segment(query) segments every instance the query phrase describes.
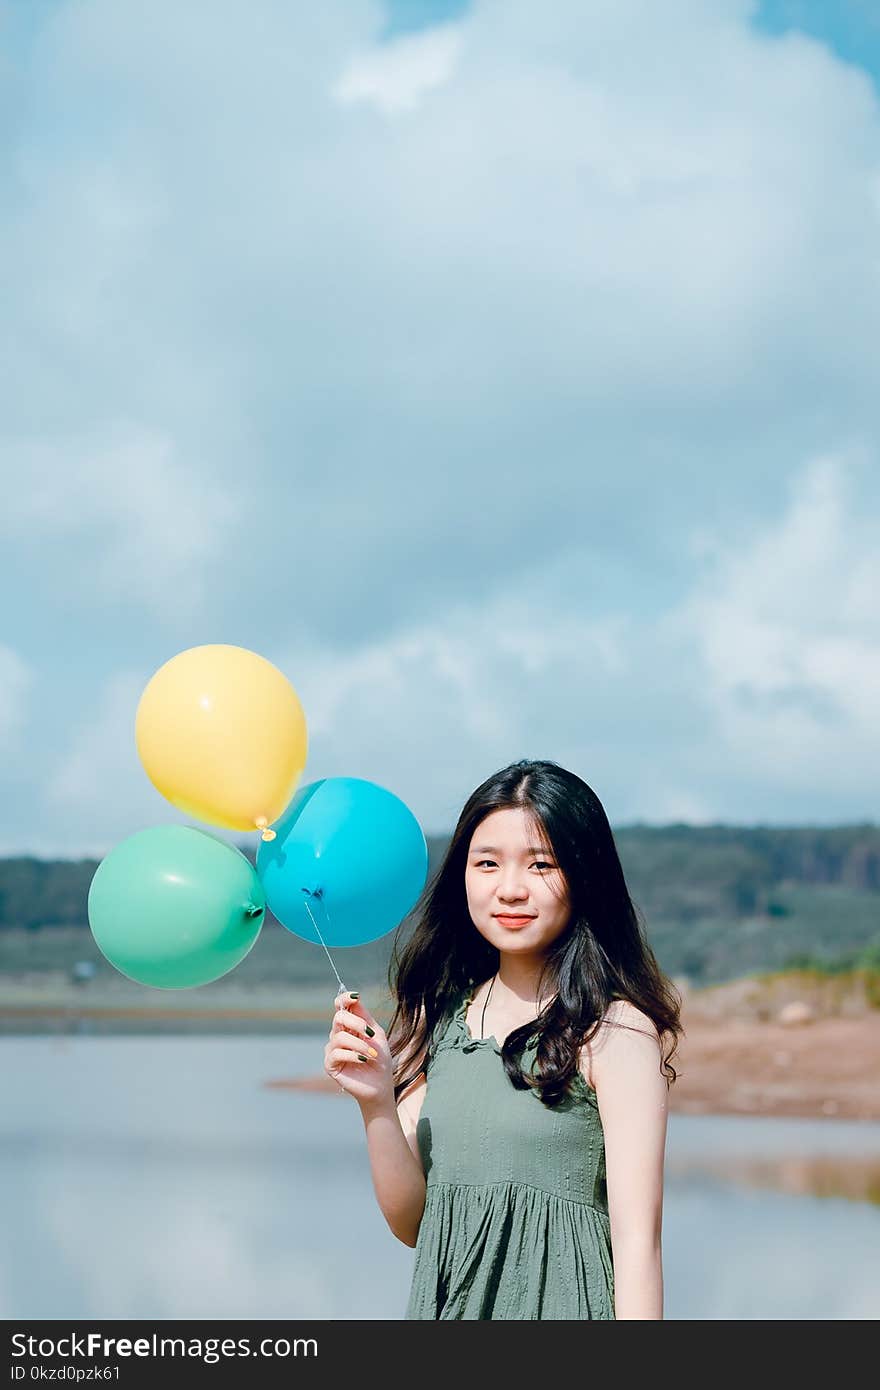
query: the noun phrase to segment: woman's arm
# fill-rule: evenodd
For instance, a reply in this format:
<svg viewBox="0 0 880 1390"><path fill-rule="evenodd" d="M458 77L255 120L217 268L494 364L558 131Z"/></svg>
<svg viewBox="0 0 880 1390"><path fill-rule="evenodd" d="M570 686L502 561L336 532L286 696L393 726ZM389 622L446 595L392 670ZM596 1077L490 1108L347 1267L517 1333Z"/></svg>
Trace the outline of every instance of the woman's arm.
<svg viewBox="0 0 880 1390"><path fill-rule="evenodd" d="M358 1102L365 1128L374 1189L379 1205L393 1234L408 1246L415 1246L425 1204L426 1181L414 1133L422 1098L413 1093L427 1089L423 1075L409 1087L397 1105L394 1094L394 1062L386 1033L358 998L349 992L337 997L332 1029L325 1052L325 1070Z"/></svg>
<svg viewBox="0 0 880 1390"><path fill-rule="evenodd" d="M361 1111L364 1122L374 1190L381 1209L393 1234L407 1246L415 1247L424 1209L426 1193L426 1181L415 1137L415 1130L426 1085L423 1077L420 1084L409 1088L396 1108L392 1105L363 1103Z"/></svg>
<svg viewBox="0 0 880 1390"><path fill-rule="evenodd" d="M607 1187L615 1284L615 1318L619 1320L663 1319L663 1285L661 1241L664 1163L668 1105L668 1085L661 1067L661 1043L652 1019L626 1001L616 1001L605 1017L628 1027L601 1027L595 1044L591 1043L591 1076L596 1092L605 1140Z"/></svg>

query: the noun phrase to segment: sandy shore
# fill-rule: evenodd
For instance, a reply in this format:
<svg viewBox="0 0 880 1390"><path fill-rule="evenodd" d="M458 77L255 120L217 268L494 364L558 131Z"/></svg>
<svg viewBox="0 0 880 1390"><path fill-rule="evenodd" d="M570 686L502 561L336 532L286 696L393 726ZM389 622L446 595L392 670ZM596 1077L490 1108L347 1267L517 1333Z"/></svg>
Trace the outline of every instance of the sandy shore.
<svg viewBox="0 0 880 1390"><path fill-rule="evenodd" d="M880 1120L880 1014L875 1013L856 1018L830 1017L795 1026L774 1022L686 1020L687 1033L679 1046L680 1075L670 1092L670 1110L685 1113L760 1114Z"/></svg>

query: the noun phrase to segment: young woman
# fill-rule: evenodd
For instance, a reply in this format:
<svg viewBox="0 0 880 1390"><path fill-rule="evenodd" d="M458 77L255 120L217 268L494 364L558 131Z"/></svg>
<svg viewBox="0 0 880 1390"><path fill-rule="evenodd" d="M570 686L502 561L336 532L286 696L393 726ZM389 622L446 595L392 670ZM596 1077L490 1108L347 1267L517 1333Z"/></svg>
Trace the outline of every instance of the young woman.
<svg viewBox="0 0 880 1390"><path fill-rule="evenodd" d="M656 964L628 893L611 829L598 797L580 778L552 762L523 760L498 772L476 790L464 806L443 863L415 911L416 925L401 952L396 939L388 977L396 1007L387 1034L354 993L337 997L324 1068L361 1106L376 1197L393 1234L417 1251L406 1319L660 1319L663 1315L661 1229L668 1086L677 1076L670 1062L680 1033L680 996Z"/></svg>

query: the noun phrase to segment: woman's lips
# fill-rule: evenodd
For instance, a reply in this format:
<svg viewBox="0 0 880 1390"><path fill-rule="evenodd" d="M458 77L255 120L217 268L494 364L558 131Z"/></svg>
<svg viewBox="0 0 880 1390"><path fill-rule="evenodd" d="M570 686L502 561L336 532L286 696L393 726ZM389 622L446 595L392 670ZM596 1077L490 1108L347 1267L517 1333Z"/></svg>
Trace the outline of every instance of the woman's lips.
<svg viewBox="0 0 880 1390"><path fill-rule="evenodd" d="M496 919L505 926L513 928L522 926L534 919L531 915L519 916L512 916L496 914Z"/></svg>

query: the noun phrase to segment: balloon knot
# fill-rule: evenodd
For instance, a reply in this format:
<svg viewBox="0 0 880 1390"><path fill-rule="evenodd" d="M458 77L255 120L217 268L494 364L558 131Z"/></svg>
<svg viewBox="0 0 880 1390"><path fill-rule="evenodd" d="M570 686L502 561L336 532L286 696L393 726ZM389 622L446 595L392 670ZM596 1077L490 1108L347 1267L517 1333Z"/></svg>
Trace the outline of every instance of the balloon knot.
<svg viewBox="0 0 880 1390"><path fill-rule="evenodd" d="M263 841L270 841L276 839L276 832L268 828L268 821L266 816L261 816L256 818L255 823L257 827L262 833L261 837Z"/></svg>

